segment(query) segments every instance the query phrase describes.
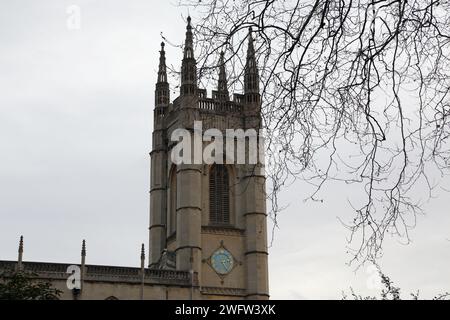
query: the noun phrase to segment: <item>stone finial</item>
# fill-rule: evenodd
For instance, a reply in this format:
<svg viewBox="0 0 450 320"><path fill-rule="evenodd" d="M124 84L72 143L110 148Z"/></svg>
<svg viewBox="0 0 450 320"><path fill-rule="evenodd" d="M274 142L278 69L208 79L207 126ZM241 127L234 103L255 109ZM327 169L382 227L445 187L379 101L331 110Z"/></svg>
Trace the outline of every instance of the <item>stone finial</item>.
<svg viewBox="0 0 450 320"><path fill-rule="evenodd" d="M20 238L18 251L19 253L23 253L23 235L21 235Z"/></svg>
<svg viewBox="0 0 450 320"><path fill-rule="evenodd" d="M20 238L18 252L17 269L17 271L21 271L22 269L23 251L23 237L21 234Z"/></svg>
<svg viewBox="0 0 450 320"><path fill-rule="evenodd" d="M84 257L86 256L86 243L84 239L82 241L82 245L81 256Z"/></svg>
<svg viewBox="0 0 450 320"><path fill-rule="evenodd" d="M80 284L80 288L81 292L83 290L85 274L86 270L85 269L86 249L86 242L83 238L82 242L81 259L81 275Z"/></svg>
<svg viewBox="0 0 450 320"><path fill-rule="evenodd" d="M142 242L141 251L141 260L145 260L145 247L143 243Z"/></svg>
<svg viewBox="0 0 450 320"><path fill-rule="evenodd" d="M143 300L144 298L144 294L145 276L145 249L144 244L142 244L141 249L141 259L140 274L141 278L140 295L140 299Z"/></svg>

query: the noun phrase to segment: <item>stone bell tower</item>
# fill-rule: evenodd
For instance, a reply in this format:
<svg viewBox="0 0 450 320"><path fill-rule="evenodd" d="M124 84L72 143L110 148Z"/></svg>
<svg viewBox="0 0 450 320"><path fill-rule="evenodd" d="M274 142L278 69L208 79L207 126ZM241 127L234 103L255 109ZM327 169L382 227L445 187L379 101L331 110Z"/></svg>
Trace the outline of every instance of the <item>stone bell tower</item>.
<svg viewBox="0 0 450 320"><path fill-rule="evenodd" d="M250 142L244 137L244 150L237 148L229 149L229 144L239 140L237 136L232 137L218 152L223 160L213 162L195 159L195 141L200 138L200 148L207 148L215 140L202 138L210 128L227 136L229 128L247 134L249 129L258 132L261 127L259 77L251 29L249 30L247 55L244 73L244 94L233 94L233 100L229 97L224 54L218 56L218 84L211 97L207 96L206 90L198 88L196 62L194 55L191 20L188 16L181 72L180 94L171 104L169 86L167 78L164 43L161 44L160 59L155 94L154 123L151 157L150 222L150 268L189 271L193 273L193 299L227 298L264 299L269 298L268 281L268 265L265 180L263 162L250 163ZM183 128L193 143L190 161L175 164L171 155L179 140L173 139L173 133ZM236 161L243 155L238 152L244 153L244 162ZM196 125L201 122L201 131ZM262 150L256 150L260 156Z"/></svg>

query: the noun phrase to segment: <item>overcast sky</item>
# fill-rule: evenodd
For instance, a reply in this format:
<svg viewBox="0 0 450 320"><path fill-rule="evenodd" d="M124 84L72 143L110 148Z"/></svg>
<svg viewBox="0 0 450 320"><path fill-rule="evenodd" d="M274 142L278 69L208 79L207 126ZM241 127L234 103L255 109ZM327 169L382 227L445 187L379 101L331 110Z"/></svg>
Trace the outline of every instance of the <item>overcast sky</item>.
<svg viewBox="0 0 450 320"><path fill-rule="evenodd" d="M16 260L18 238L23 233L25 240L24 260L78 263L82 238L87 240L87 264L139 266L140 243L148 244L149 202L149 152L151 148L152 112L161 32L175 44L181 44L184 39L186 9L176 7L168 1L140 0L127 1L109 0L64 1L60 0L1 0L0 8L0 260ZM350 258L346 253L346 232L336 217L347 218L350 211L347 200L353 191L348 186L332 185L326 190L324 203L302 202L310 188L298 181L282 194L282 201L290 206L281 214L269 256L270 288L272 298L287 299L341 298L341 291L351 287L363 294L377 294L378 290L371 285L374 272L369 266L356 271L346 265ZM425 207L427 215L419 218L418 225L411 233L412 243L406 246L396 239L387 239L384 257L379 261L382 268L406 293L420 290L425 298L450 289L450 233L449 194L442 192ZM181 60L181 49L167 46L167 62L179 67ZM81 9L81 28L74 29L73 11L66 12L73 4ZM443 184L450 190L450 183L448 179Z"/></svg>

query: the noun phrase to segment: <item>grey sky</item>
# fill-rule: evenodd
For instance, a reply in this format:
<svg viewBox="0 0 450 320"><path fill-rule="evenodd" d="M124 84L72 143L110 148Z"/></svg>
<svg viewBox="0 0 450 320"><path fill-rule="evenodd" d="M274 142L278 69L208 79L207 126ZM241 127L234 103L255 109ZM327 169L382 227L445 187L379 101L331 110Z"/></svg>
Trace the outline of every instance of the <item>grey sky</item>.
<svg viewBox="0 0 450 320"><path fill-rule="evenodd" d="M126 1L111 0L95 1L19 0L21 1L0 1L0 259L16 259L18 238L21 233L25 238L24 260L78 263L81 240L87 239L87 263L138 266L140 243L148 243L149 161L148 153L151 147L152 111L161 31L175 44L181 44L184 38L184 22L181 16L185 10L165 1L142 0ZM371 278L364 267L354 274L354 268L344 265L350 258L346 253L346 231L335 217L347 218L350 211L347 200L356 188L334 184L327 188L324 203L302 202L310 187L298 181L282 194L282 200L290 206L279 216L279 227L270 250L270 286L272 298L341 298L341 291L353 286L356 291L366 294L377 294L366 282ZM419 218L417 228L411 232L412 244L405 246L395 239L387 239L384 258L379 262L387 274L407 292L420 290L426 298L450 288L450 219L447 193L441 192L435 200L426 206L428 215ZM81 7L81 30L69 30L66 26L68 16L66 10L71 4ZM181 49L167 46L167 63L179 67L181 59ZM450 182L448 178L443 184L450 190Z"/></svg>

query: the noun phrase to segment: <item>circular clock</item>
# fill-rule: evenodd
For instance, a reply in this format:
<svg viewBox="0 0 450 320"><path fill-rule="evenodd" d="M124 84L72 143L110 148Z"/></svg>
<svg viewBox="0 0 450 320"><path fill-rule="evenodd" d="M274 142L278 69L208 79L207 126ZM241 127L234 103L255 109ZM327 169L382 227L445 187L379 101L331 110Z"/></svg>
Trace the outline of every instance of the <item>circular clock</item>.
<svg viewBox="0 0 450 320"><path fill-rule="evenodd" d="M211 259L211 264L215 271L219 274L223 275L227 274L232 270L234 265L234 261L233 257L230 252L223 248L220 248L212 254Z"/></svg>

